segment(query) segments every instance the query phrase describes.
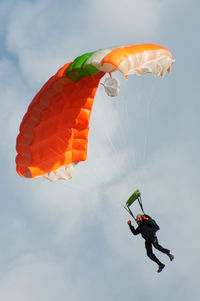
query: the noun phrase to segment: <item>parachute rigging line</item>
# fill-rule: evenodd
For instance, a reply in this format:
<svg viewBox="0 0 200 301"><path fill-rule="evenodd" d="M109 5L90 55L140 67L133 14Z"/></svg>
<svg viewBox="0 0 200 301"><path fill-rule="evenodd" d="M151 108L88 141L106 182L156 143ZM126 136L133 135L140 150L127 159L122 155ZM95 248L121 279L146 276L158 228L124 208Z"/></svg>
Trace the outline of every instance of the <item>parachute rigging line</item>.
<svg viewBox="0 0 200 301"><path fill-rule="evenodd" d="M142 202L141 195L140 191L137 189L129 198L126 202L126 205L123 206L128 213L132 216L137 223L138 223L137 220L133 214L130 208L131 205L137 200L143 213L144 214L145 214Z"/></svg>

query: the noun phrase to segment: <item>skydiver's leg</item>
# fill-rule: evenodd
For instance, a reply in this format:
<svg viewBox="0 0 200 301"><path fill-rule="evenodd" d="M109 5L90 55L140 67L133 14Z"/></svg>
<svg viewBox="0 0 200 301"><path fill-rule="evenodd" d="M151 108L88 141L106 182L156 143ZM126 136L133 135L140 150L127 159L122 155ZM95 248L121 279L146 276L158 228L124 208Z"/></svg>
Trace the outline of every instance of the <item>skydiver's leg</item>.
<svg viewBox="0 0 200 301"><path fill-rule="evenodd" d="M145 240L145 246L147 253L147 255L152 261L156 262L159 266L162 266L163 265L155 255L154 253L153 255L152 249L152 245L151 240Z"/></svg>
<svg viewBox="0 0 200 301"><path fill-rule="evenodd" d="M167 249L162 247L158 242L158 240L156 236L154 236L152 240L152 243L155 248L163 253L167 254L169 257L170 253L170 250Z"/></svg>

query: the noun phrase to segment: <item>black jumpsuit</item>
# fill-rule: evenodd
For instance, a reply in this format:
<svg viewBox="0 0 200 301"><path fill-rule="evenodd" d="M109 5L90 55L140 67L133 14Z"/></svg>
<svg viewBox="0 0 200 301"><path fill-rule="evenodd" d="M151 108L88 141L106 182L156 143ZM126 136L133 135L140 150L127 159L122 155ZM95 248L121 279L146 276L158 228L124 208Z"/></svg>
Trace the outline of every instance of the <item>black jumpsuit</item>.
<svg viewBox="0 0 200 301"><path fill-rule="evenodd" d="M159 246L158 240L156 234L156 230L154 226L151 222L151 219L148 218L151 218L147 215L145 215L142 220L142 222L138 222L139 226L135 229L130 223L129 225L131 232L135 235L141 234L142 236L145 240L145 246L147 253L147 255L148 257L159 265L163 265L162 264L152 251L152 245L157 249L162 252L168 255L169 257L170 251L170 250L163 248L160 244Z"/></svg>

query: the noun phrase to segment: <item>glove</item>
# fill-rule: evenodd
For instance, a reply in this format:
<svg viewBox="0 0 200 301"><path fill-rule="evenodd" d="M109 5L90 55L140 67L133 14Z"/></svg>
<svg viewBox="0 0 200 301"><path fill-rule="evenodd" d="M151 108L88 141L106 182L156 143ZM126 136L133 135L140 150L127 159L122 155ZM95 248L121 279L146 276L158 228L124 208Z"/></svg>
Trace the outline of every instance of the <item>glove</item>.
<svg viewBox="0 0 200 301"><path fill-rule="evenodd" d="M127 223L129 225L131 225L131 220L128 220Z"/></svg>

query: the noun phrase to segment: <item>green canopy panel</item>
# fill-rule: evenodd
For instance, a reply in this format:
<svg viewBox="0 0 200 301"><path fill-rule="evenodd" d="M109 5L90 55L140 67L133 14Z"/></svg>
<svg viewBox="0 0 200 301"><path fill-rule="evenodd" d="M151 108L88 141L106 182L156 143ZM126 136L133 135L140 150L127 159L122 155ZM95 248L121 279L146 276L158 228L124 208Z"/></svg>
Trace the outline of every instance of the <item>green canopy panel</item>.
<svg viewBox="0 0 200 301"><path fill-rule="evenodd" d="M133 203L133 202L139 198L140 196L140 191L137 189L130 197L127 201L126 204L127 207L130 207Z"/></svg>

